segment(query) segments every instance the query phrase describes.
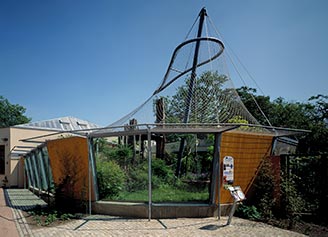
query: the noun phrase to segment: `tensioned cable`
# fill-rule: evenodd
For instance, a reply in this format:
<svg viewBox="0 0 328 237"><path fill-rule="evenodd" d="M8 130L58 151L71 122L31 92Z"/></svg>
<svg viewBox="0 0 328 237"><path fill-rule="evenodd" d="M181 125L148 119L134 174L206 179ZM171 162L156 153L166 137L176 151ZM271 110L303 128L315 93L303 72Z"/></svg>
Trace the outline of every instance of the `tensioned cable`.
<svg viewBox="0 0 328 237"><path fill-rule="evenodd" d="M195 20L187 34L184 40L186 41L188 38L194 27L196 23L200 17L200 15L198 15ZM186 70L191 59L192 52L194 51L194 46L193 46L191 47L190 48L189 55L187 61L186 60L185 70ZM194 38L196 38L196 31L195 34Z"/></svg>
<svg viewBox="0 0 328 237"><path fill-rule="evenodd" d="M189 35L194 27L194 26L198 20L198 18L201 16L198 15L195 20L187 34L184 40L184 41L188 39L187 38L189 37Z"/></svg>
<svg viewBox="0 0 328 237"><path fill-rule="evenodd" d="M246 72L247 74L255 84L262 94L263 96L265 95L261 88L256 81L247 68L242 62L238 56L230 46L224 39L223 35L220 32L215 26L209 17L209 20L211 24L215 30L216 32L222 39L225 43L225 45L227 45L229 49L236 58L238 62Z"/></svg>
<svg viewBox="0 0 328 237"><path fill-rule="evenodd" d="M257 122L256 118L251 114L242 102L237 104L241 105L244 110L248 112L246 113L242 111L238 111L237 109L233 107L231 112L234 114L239 114L236 112L238 112L247 118L249 117L253 122ZM230 78L231 78L228 68L225 56L223 55L222 54L223 58L223 65L226 70L227 74L227 75L232 86L232 88L235 88L233 82ZM229 98L222 98L224 99L223 104L230 104L230 100L227 99ZM237 92L233 89L235 96L239 96ZM223 119L225 119L224 116ZM208 33L208 28L207 31ZM210 18L209 19L210 21ZM207 25L206 26L207 28ZM212 64L211 65L212 67Z"/></svg>
<svg viewBox="0 0 328 237"><path fill-rule="evenodd" d="M205 17L204 23L205 27L206 37L209 37L208 30L208 28L206 19ZM210 47L209 42L207 42L207 46L209 57L211 59L210 55L211 55L210 51ZM209 62L211 70L212 71L213 71L213 67L212 60L209 61L211 62Z"/></svg>
<svg viewBox="0 0 328 237"><path fill-rule="evenodd" d="M266 120L271 127L273 126L259 105L254 96L250 93L250 94L252 98L262 115ZM240 72L237 67L228 53L227 54L229 59L236 71L238 75L244 84L246 87L247 85ZM216 32L222 39L224 42L224 39L222 35L215 26L212 22L210 18L209 19L209 20L211 24ZM258 86L254 79L250 76L257 86ZM232 48L227 44L230 50L233 52L234 51L230 49ZM260 91L263 93L263 91L262 91L259 86ZM248 70L246 70L244 71L248 72ZM243 65L242 63L241 65Z"/></svg>
<svg viewBox="0 0 328 237"><path fill-rule="evenodd" d="M199 15L198 15L195 20L188 32L184 40L185 41L186 41L193 29L195 24L196 24L197 21L199 17ZM188 58L187 62L185 66L185 70L188 66L188 62L190 61L191 54L191 51L190 50L190 54ZM170 70L174 71L178 71L177 70L171 67L170 66ZM161 81L160 84L161 86Z"/></svg>
<svg viewBox="0 0 328 237"><path fill-rule="evenodd" d="M194 49L193 47L190 47L189 55L187 61L186 59L186 64L184 69L186 70L188 67L189 63L191 59L192 51L193 53ZM199 15L198 15L195 20L187 34L184 40L185 41L187 40L191 32L199 18Z"/></svg>
<svg viewBox="0 0 328 237"><path fill-rule="evenodd" d="M256 118L250 113L242 101L241 100L239 104L245 109L243 110L246 110L247 111L252 120L258 122ZM227 63L227 61L225 55L223 55L223 63L225 68L228 69ZM231 78L229 71L230 70L227 70L228 77L230 80L231 85L232 83L232 87L235 88L233 82L230 78ZM234 89L233 91L239 98L239 96L236 90ZM239 73L240 78L241 76L241 75L238 71L237 73ZM256 103L257 103L255 99L254 97L255 104ZM262 109L259 106L258 104L259 109ZM229 54L227 54L228 56L229 58ZM225 103L227 103L226 101ZM247 118L247 115L246 116Z"/></svg>
<svg viewBox="0 0 328 237"><path fill-rule="evenodd" d="M207 21L208 15L207 16L204 21L206 34L206 37L209 37L209 33ZM217 122L220 122L220 119L218 115L219 115L219 105L215 104L215 109L217 120ZM211 56L209 55L211 55L209 42L207 42L207 45L209 57ZM211 59L210 64L211 71L213 71L213 64ZM213 93L215 94L215 101L218 102L219 102L217 95L217 93Z"/></svg>
<svg viewBox="0 0 328 237"><path fill-rule="evenodd" d="M250 93L250 94L252 98L259 110L266 120L271 127L272 127L272 124L271 123L259 105L257 101L254 96ZM244 80L241 75L240 71L237 68L229 54L227 54L230 61L234 67L237 73L244 84L246 86L247 86L246 82Z"/></svg>

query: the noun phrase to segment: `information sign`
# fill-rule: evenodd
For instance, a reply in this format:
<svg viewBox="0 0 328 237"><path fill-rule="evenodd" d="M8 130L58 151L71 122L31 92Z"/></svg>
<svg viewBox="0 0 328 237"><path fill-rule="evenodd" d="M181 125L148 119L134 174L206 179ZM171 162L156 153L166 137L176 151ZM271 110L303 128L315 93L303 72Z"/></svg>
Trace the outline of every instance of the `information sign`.
<svg viewBox="0 0 328 237"><path fill-rule="evenodd" d="M230 156L225 156L223 159L223 185L232 185L234 181L234 158Z"/></svg>

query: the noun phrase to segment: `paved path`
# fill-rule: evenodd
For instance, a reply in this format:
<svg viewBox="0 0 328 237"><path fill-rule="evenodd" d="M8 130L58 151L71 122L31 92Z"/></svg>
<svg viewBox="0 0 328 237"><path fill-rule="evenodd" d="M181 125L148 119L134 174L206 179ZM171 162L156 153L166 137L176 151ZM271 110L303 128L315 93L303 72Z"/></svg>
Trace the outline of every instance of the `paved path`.
<svg viewBox="0 0 328 237"><path fill-rule="evenodd" d="M3 189L1 187L0 190L0 236L11 237L20 237L16 228L16 221L14 218L11 208L7 205L6 200Z"/></svg>
<svg viewBox="0 0 328 237"><path fill-rule="evenodd" d="M254 222L234 217L231 225L226 226L227 218L223 216L220 221L215 218L191 218L165 219L153 220L149 221L144 219L131 219L107 216L99 215L93 215L84 219L71 221L55 227L45 227L29 226L22 214L22 209L26 210L36 205L43 205L45 204L30 192L26 190L9 189L5 191L6 196L9 200L8 204L11 205L14 217L16 220L18 232L20 236L35 236L33 237L43 236L50 237L55 236L72 237L95 236L99 237L104 236L173 236L185 236L189 237L196 236L235 236L242 237L246 236L253 237L270 236L275 237L279 236L284 237L295 237L304 235L270 226L262 223ZM4 227L2 222L0 222L0 236L6 237L11 235L3 235L2 231ZM15 224L8 229L16 228ZM13 220L9 222L13 224Z"/></svg>
<svg viewBox="0 0 328 237"><path fill-rule="evenodd" d="M303 235L273 227L260 223L256 223L237 218L235 218L230 226L223 226L226 222L226 217L219 221L214 218L190 219L171 219L151 220L151 221L139 219L113 219L102 220L79 220L58 227L37 229L32 230L33 236L80 236L78 237L87 236L150 236L172 236L176 237L209 236L253 237L262 236L270 236L275 237L279 236L284 237L292 237L303 236Z"/></svg>

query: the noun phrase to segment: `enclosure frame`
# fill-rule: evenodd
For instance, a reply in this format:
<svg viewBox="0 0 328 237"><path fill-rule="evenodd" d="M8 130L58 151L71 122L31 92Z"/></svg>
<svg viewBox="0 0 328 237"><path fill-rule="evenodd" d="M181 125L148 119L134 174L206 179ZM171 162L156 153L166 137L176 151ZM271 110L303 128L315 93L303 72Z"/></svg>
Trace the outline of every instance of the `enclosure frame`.
<svg viewBox="0 0 328 237"><path fill-rule="evenodd" d="M220 218L221 211L220 202L220 190L221 186L220 167L219 161L220 157L220 147L222 134L225 132L237 129L243 126L254 128L259 128L263 129L264 133L274 135L274 137L279 137L289 135L297 135L308 131L306 130L283 128L268 126L248 124L234 123L201 124L185 123L187 124L165 124L161 123L159 124L143 124L106 127L99 129L88 134L89 148L89 153L91 168L92 169L89 173L89 177L92 176L95 184L97 183L96 176L95 177L96 172L95 157L93 148L93 139L96 138L138 135L147 135L148 145L151 146L151 136L157 134L214 134L215 136L214 151L212 165L213 165L210 194L209 206L216 205L216 193L217 191L218 203L218 218ZM152 188L151 184L152 176L152 171L148 167L148 218L151 221L152 206L155 206L152 202ZM151 167L152 151L148 146L148 166ZM96 197L100 197L96 186L95 193ZM169 206L169 204L160 204L164 206ZM91 210L91 202L90 204L90 212Z"/></svg>

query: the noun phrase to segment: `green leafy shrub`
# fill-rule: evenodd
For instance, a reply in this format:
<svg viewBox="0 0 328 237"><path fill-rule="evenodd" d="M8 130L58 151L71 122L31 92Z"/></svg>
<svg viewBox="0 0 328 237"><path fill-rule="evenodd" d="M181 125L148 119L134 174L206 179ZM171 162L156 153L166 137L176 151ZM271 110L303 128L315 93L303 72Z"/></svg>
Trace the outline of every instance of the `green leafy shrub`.
<svg viewBox="0 0 328 237"><path fill-rule="evenodd" d="M152 159L152 171L154 176L156 176L161 179L162 182L169 182L173 181L174 177L174 175L173 171L170 167L166 165L165 161L164 161L160 159Z"/></svg>
<svg viewBox="0 0 328 237"><path fill-rule="evenodd" d="M116 147L110 149L108 156L109 159L117 162L121 167L122 168L126 170L128 166L131 162L133 157L133 153L131 148L125 145L120 145Z"/></svg>
<svg viewBox="0 0 328 237"><path fill-rule="evenodd" d="M45 225L49 225L54 222L58 219L57 216L57 212L53 213L51 213L47 215L45 221Z"/></svg>
<svg viewBox="0 0 328 237"><path fill-rule="evenodd" d="M153 189L169 183L173 183L174 179L174 174L171 168L167 165L166 165L164 160L154 158L153 160L152 158L152 187ZM136 191L141 190L148 189L148 161L144 161L144 162L138 165L131 170L130 171L128 180L127 185L127 190L130 191Z"/></svg>
<svg viewBox="0 0 328 237"><path fill-rule="evenodd" d="M276 206L276 200L274 197L275 182L274 178L273 169L270 159L266 159L263 163L260 171L255 181L255 195L253 196L257 197L253 200L252 204L256 206L258 211L261 213L262 218L266 219L270 219L273 218L275 206Z"/></svg>
<svg viewBox="0 0 328 237"><path fill-rule="evenodd" d="M32 218L35 223L40 226L47 226L52 224L58 221L66 221L76 217L75 215L70 213L64 212L63 211L47 207L44 208L38 205L33 209L27 212Z"/></svg>
<svg viewBox="0 0 328 237"><path fill-rule="evenodd" d="M148 189L148 164L149 163L145 162L141 164L140 164L132 169L130 171L129 176L127 181L127 185L126 187L128 192L135 192L135 191ZM153 177L153 182L156 178L157 177Z"/></svg>
<svg viewBox="0 0 328 237"><path fill-rule="evenodd" d="M126 177L125 174L118 164L114 161L100 161L102 162L97 162L97 175L99 192L100 198L106 198L104 197L110 198L118 196L121 190L123 189Z"/></svg>
<svg viewBox="0 0 328 237"><path fill-rule="evenodd" d="M236 215L240 217L252 220L259 220L261 218L261 214L260 213L255 206L252 205L250 206L242 204L240 205L239 205L236 211Z"/></svg>
<svg viewBox="0 0 328 237"><path fill-rule="evenodd" d="M295 221L299 219L301 216L301 214L304 210L305 206L305 202L301 194L297 191L295 180L298 179L295 175L290 175L289 179L283 178L282 181L281 186L281 190L283 195L282 202L282 207L284 208L283 217L288 218L291 222L291 224Z"/></svg>

